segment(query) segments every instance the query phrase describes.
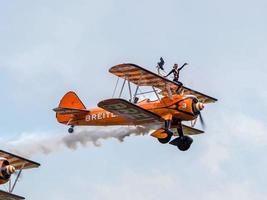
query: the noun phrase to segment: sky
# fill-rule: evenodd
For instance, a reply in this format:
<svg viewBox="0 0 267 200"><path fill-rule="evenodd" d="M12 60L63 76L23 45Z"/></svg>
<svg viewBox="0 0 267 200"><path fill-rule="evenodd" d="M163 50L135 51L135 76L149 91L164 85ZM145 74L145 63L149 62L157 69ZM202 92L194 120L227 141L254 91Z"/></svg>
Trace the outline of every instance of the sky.
<svg viewBox="0 0 267 200"><path fill-rule="evenodd" d="M117 79L108 72L109 68L117 64L129 62L134 63L153 71L161 55L166 61L165 69L170 70L174 63L190 63L180 74L182 83L186 86L215 97L219 100L216 104L208 104L203 112L207 125L206 134L195 136L193 144L188 152L180 152L174 146L160 144L153 138L147 135L126 137L123 143L113 138L99 140L97 144L78 145L75 149L60 146L48 154L38 152L30 158L41 163L41 167L35 170L25 171L14 193L24 196L28 199L49 200L93 199L128 200L195 199L204 200L238 199L261 200L266 198L267 164L265 153L267 149L267 129L266 120L267 92L265 87L267 78L266 54L267 50L266 1L262 0L249 1L245 0L206 0L200 1L186 0L142 0L101 0L97 1L83 0L69 1L53 0L16 0L10 1L0 0L0 57L1 113L0 140L1 146L7 148L12 142L23 141L25 146L20 146L22 151L28 145L42 148L42 142L54 144L57 138L68 134L66 127L57 123L52 110L67 91L75 91L88 108L96 106L99 101L111 97ZM107 129L94 130L96 134L106 133Z"/></svg>

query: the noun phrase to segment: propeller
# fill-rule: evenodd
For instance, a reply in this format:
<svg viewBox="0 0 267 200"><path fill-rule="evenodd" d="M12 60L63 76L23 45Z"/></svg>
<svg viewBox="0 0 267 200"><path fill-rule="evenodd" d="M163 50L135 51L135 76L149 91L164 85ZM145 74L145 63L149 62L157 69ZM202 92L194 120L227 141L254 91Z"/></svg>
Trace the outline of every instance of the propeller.
<svg viewBox="0 0 267 200"><path fill-rule="evenodd" d="M196 99L197 104L196 102L195 107L197 111L197 113L199 117L202 128L205 129L206 127L206 123L205 125L204 119L201 113L201 112L204 108L204 106L205 108L204 103L200 102L197 100Z"/></svg>
<svg viewBox="0 0 267 200"><path fill-rule="evenodd" d="M203 117L200 111L199 115L200 123L203 129L205 130L206 129L206 125Z"/></svg>

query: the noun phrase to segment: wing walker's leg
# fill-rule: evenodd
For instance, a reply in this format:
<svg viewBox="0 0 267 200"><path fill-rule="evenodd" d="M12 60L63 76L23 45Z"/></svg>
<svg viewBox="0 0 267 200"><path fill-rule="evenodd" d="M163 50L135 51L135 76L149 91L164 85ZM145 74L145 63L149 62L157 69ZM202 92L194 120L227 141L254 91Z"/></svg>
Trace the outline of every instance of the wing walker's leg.
<svg viewBox="0 0 267 200"><path fill-rule="evenodd" d="M183 85L181 81L180 83L178 80L176 81L179 85L177 88L176 92L177 94L181 94L183 89L182 90Z"/></svg>

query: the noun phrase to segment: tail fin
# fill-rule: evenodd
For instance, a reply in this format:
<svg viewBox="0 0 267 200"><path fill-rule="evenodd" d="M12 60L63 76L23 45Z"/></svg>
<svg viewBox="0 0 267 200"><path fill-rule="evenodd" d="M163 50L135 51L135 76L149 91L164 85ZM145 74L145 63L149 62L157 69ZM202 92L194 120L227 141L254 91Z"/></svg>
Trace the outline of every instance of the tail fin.
<svg viewBox="0 0 267 200"><path fill-rule="evenodd" d="M69 91L71 92L66 93L61 100L59 106L59 108L67 108L82 109L82 110L86 109L86 108L75 92Z"/></svg>
<svg viewBox="0 0 267 200"><path fill-rule="evenodd" d="M82 102L79 98L74 92L70 91L71 92L66 93L61 100L58 107L54 109L53 109L56 113L56 117L58 121L58 122L66 124L72 124L71 122L76 114L76 116L87 114L89 111L90 110L86 110L86 108Z"/></svg>

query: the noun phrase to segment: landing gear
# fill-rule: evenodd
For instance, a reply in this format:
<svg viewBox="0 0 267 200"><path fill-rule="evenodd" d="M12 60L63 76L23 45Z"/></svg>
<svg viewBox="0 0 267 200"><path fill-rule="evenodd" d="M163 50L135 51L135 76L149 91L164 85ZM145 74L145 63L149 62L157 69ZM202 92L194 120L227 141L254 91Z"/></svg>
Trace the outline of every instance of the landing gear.
<svg viewBox="0 0 267 200"><path fill-rule="evenodd" d="M187 151L190 147L193 142L193 139L191 137L187 136L179 136L179 137L175 139L172 142L171 140L171 144L175 145L175 147L176 145L178 149L182 151Z"/></svg>
<svg viewBox="0 0 267 200"><path fill-rule="evenodd" d="M158 138L158 141L163 144L165 144L169 143L173 135L173 132L168 130L166 130L167 136L166 138Z"/></svg>
<svg viewBox="0 0 267 200"><path fill-rule="evenodd" d="M167 137L165 138L158 138L158 141L163 144L169 143L173 135L173 133L170 129L171 125L171 121L169 120L167 121L165 121L165 132L167 135Z"/></svg>
<svg viewBox="0 0 267 200"><path fill-rule="evenodd" d="M72 124L71 126L68 130L68 133L71 134L74 132L74 126Z"/></svg>
<svg viewBox="0 0 267 200"><path fill-rule="evenodd" d="M177 128L177 129L179 136L179 137L171 141L170 144L177 146L178 149L182 151L187 151L190 147L193 142L193 139L191 137L187 136L186 137L183 133L182 127L181 127Z"/></svg>

